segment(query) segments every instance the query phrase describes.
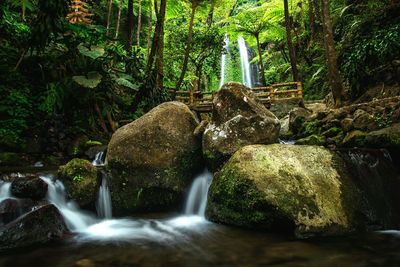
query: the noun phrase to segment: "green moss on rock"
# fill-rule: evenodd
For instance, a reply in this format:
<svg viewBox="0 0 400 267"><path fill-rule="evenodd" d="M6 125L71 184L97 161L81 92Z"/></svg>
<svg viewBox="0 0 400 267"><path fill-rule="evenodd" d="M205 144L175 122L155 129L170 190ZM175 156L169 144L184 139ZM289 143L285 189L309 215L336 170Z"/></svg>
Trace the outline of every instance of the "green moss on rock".
<svg viewBox="0 0 400 267"><path fill-rule="evenodd" d="M366 143L365 144L365 140L367 133L359 130L353 130L347 134L343 140L342 145L344 147L364 147Z"/></svg>
<svg viewBox="0 0 400 267"><path fill-rule="evenodd" d="M317 234L322 235L334 235L354 231L357 206L359 199L358 192L349 178L343 161L334 153L324 148L312 146L277 145L258 145L246 146L235 153L232 157L216 175L210 187L206 216L213 221L240 226L272 230L281 229L295 229L295 233L300 237Z"/></svg>
<svg viewBox="0 0 400 267"><path fill-rule="evenodd" d="M73 159L65 165L61 166L58 171L58 176L64 183L68 192L72 199L76 200L80 206L86 206L94 203L96 198L97 188L97 169L89 161L82 159L75 158Z"/></svg>
<svg viewBox="0 0 400 267"><path fill-rule="evenodd" d="M313 135L300 139L296 141L296 145L312 145L321 146L325 145L326 141L326 140L325 136L321 135L319 135L313 134Z"/></svg>

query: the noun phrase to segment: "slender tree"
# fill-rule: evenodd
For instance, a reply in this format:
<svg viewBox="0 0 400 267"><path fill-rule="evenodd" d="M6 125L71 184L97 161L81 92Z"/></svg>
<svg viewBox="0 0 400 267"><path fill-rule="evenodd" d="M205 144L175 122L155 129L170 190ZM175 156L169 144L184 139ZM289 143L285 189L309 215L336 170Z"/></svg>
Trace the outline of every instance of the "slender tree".
<svg viewBox="0 0 400 267"><path fill-rule="evenodd" d="M108 0L108 11L107 15L106 28L106 35L110 34L109 33L109 30L111 21L112 7L112 0Z"/></svg>
<svg viewBox="0 0 400 267"><path fill-rule="evenodd" d="M309 12L309 22L311 34L311 40L316 40L316 36L315 21L315 8L313 0L308 0Z"/></svg>
<svg viewBox="0 0 400 267"><path fill-rule="evenodd" d="M117 20L116 24L115 39L117 39L119 34L120 23L122 8L123 0L121 0L119 1L118 10Z"/></svg>
<svg viewBox="0 0 400 267"><path fill-rule="evenodd" d="M183 64L180 76L178 81L176 84L176 90L179 90L186 74L189 60L189 53L190 53L193 36L193 27L195 15L197 9L202 0L191 0L191 15L189 25L188 35L184 56Z"/></svg>
<svg viewBox="0 0 400 267"><path fill-rule="evenodd" d="M128 0L127 20L127 35L126 50L130 55L132 52L133 33L134 31L134 23L133 4L133 0Z"/></svg>
<svg viewBox="0 0 400 267"><path fill-rule="evenodd" d="M151 41L152 30L153 24L153 7L152 0L150 0L149 9L149 23L148 27L147 44L147 55L151 54L150 53Z"/></svg>
<svg viewBox="0 0 400 267"><path fill-rule="evenodd" d="M328 70L328 76L331 89L333 97L335 103L335 107L339 108L342 104L343 89L339 72L337 65L337 58L334 40L333 36L332 21L330 15L329 6L329 0L323 0L321 1L323 25L324 38L324 42L326 53L327 64Z"/></svg>
<svg viewBox="0 0 400 267"><path fill-rule="evenodd" d="M297 58L295 49L293 45L292 38L292 25L290 15L289 13L288 0L284 0L284 12L285 18L286 34L288 47L289 51L289 55L291 66L294 81L300 81L300 79L297 67Z"/></svg>
<svg viewBox="0 0 400 267"><path fill-rule="evenodd" d="M136 35L137 42L137 46L140 47L140 34L142 23L142 1L140 0L138 0L138 16L137 33L137 37Z"/></svg>

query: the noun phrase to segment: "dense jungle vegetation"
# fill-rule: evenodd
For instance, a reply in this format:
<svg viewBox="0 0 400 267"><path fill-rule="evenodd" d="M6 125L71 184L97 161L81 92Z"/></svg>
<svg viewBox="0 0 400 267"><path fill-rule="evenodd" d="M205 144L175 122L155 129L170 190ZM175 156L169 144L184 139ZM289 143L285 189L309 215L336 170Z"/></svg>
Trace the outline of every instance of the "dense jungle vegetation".
<svg viewBox="0 0 400 267"><path fill-rule="evenodd" d="M0 150L33 153L52 153L62 151L72 156L78 152L69 145L80 139L106 141L114 130L126 121L131 121L158 104L169 99L168 89L212 91L218 90L225 34L233 41L242 35L252 51L252 63L259 66L261 85L297 80L303 81L305 99L323 99L331 90L337 107L344 101L355 100L372 87L397 85L400 78L400 2L396 0L184 0L74 0L1 0L0 9ZM239 70L232 68L229 72L229 80L241 81Z"/></svg>

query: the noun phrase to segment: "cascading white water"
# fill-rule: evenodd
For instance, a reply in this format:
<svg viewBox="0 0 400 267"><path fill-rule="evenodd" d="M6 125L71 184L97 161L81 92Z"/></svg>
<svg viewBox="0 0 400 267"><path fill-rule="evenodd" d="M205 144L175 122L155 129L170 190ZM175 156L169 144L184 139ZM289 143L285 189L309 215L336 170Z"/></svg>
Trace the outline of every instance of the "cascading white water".
<svg viewBox="0 0 400 267"><path fill-rule="evenodd" d="M58 209L63 217L66 224L69 230L73 232L80 232L85 230L89 226L97 221L95 217L91 215L80 210L77 204L73 201L68 201L66 195L66 191L64 186L61 181L57 180L50 176L40 176L40 178L48 184L47 200L51 203L55 205Z"/></svg>
<svg viewBox="0 0 400 267"><path fill-rule="evenodd" d="M9 182L0 182L0 202L2 202L4 200L12 197L11 190L11 183Z"/></svg>
<svg viewBox="0 0 400 267"><path fill-rule="evenodd" d="M101 151L99 152L95 155L95 159L92 161L92 165L97 166L104 166L103 155L104 157L104 153L105 152Z"/></svg>
<svg viewBox="0 0 400 267"><path fill-rule="evenodd" d="M207 196L209 187L211 183L212 178L212 174L206 169L203 173L196 177L190 189L185 208L185 214L190 215L198 215L204 218L207 201Z"/></svg>
<svg viewBox="0 0 400 267"><path fill-rule="evenodd" d="M102 179L102 183L99 189L97 202L96 205L97 212L99 217L102 218L111 219L112 217L112 207L111 196L109 188L107 184L107 177L104 173Z"/></svg>
<svg viewBox="0 0 400 267"><path fill-rule="evenodd" d="M238 41L240 56L242 71L242 83L247 86L247 87L252 88L251 70L250 66L248 50L245 41L243 37L238 37Z"/></svg>
<svg viewBox="0 0 400 267"><path fill-rule="evenodd" d="M110 193L105 174L103 177L101 186L99 190L99 197L97 205L99 216L104 218L102 219L97 218L93 215L82 211L74 201L67 201L65 188L61 181L55 179L51 176L40 176L48 185L47 200L58 208L69 230L76 234L75 239L83 242L96 240L119 241L123 240L128 241L142 239L147 239L156 240L159 242L170 242L178 238L185 238L184 233L180 229L187 231L204 231L203 225L207 225L204 215L206 206L208 189L212 178L211 174L207 169L204 172L195 178L189 193L184 215L167 220L111 219L111 200ZM4 184L1 184L1 190L4 190Z"/></svg>
<svg viewBox="0 0 400 267"><path fill-rule="evenodd" d="M230 51L229 50L229 37L226 33L224 39L225 44L224 46L224 50L221 56L221 72L220 83L219 88L221 88L225 82L225 76L227 60L227 56L226 52Z"/></svg>

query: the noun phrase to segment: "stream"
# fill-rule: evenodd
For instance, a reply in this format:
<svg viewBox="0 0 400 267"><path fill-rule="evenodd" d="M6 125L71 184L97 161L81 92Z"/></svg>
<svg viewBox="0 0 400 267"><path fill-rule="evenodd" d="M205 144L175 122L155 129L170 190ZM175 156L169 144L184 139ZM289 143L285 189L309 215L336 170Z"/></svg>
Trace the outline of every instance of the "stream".
<svg viewBox="0 0 400 267"><path fill-rule="evenodd" d="M62 242L28 248L14 251L0 255L0 266L9 267L31 266L50 267L123 267L146 266L386 266L400 266L400 233L396 231L378 232L354 236L330 238L317 238L305 240L298 240L286 234L261 232L215 224L206 220L205 215L208 189L212 180L212 175L208 170L204 170L194 180L189 190L183 212L179 214L143 214L137 217L123 218L113 218L110 193L107 184L107 176L103 175L96 206L97 215L80 210L77 204L67 199L64 185L51 174L44 173L39 176L48 184L47 200L58 208L72 234ZM10 183L0 182L0 200L12 197L10 191ZM92 164L101 166L103 164L100 157ZM352 157L360 157L355 154L351 154Z"/></svg>

